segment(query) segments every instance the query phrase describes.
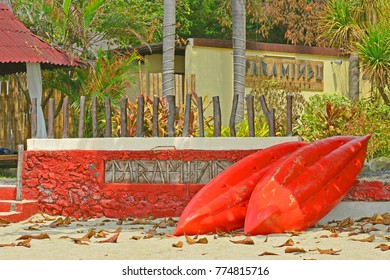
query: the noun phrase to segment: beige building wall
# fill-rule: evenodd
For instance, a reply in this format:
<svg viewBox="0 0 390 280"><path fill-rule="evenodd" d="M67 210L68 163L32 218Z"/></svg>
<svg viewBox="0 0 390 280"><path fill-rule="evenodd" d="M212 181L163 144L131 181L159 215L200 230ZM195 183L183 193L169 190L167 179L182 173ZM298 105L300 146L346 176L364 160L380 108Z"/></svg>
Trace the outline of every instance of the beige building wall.
<svg viewBox="0 0 390 280"><path fill-rule="evenodd" d="M205 105L212 100L212 96L219 96L221 107L223 125L227 125L230 117L231 105L233 94L233 52L231 46L231 42L227 41L203 39L190 39L185 50L185 55L175 55L175 74L185 74L185 81L187 85L183 85L184 90L184 94L191 92L189 78L192 78L192 82L198 95L203 97L205 101ZM344 96L349 97L349 57L343 56L338 49L318 48L275 44L247 43L247 58L258 58L272 63L272 61L294 61L297 63L303 61L316 64L320 64L323 68L323 72L321 86L313 90L302 89L301 91L307 99L315 94L328 93L336 93ZM155 53L152 55L146 55L144 64L141 68L142 74L153 73L162 73L162 54ZM369 96L370 84L368 81L361 78L360 83L360 98ZM209 106L209 110L206 114L212 114L212 106ZM246 93L250 93L252 88L247 86Z"/></svg>

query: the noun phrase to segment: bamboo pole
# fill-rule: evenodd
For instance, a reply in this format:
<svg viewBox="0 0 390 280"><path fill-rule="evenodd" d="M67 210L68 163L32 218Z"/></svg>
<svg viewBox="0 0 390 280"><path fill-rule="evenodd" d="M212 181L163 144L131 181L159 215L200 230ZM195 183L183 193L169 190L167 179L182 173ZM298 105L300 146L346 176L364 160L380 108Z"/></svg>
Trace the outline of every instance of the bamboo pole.
<svg viewBox="0 0 390 280"><path fill-rule="evenodd" d="M69 130L69 110L68 101L68 97L65 97L63 101L63 125L62 134L62 138L68 138Z"/></svg>
<svg viewBox="0 0 390 280"><path fill-rule="evenodd" d="M37 130L37 98L32 98L31 101L31 109L32 107L31 116L31 136L32 138L36 138Z"/></svg>
<svg viewBox="0 0 390 280"><path fill-rule="evenodd" d="M78 134L78 138L83 138L84 131L84 127L85 111L85 103L86 97L84 96L80 96L80 114L79 121Z"/></svg>
<svg viewBox="0 0 390 280"><path fill-rule="evenodd" d="M169 113L168 114L168 124L167 122L168 137L174 137L175 135L175 128L174 124L176 115L175 96L173 95L168 95L167 97Z"/></svg>
<svg viewBox="0 0 390 280"><path fill-rule="evenodd" d="M159 125L158 121L159 109L159 97L155 96L154 95L153 104L153 120L152 118L153 125L153 129L152 134L153 132L153 137L159 137Z"/></svg>
<svg viewBox="0 0 390 280"><path fill-rule="evenodd" d="M128 137L127 124L127 106L128 98L124 98L121 100L120 111L120 117L121 121L120 130L120 136L123 137Z"/></svg>
<svg viewBox="0 0 390 280"><path fill-rule="evenodd" d="M104 98L105 108L105 118L106 122L105 129L105 137L112 137L112 129L111 112L111 103L109 98L107 97Z"/></svg>
<svg viewBox="0 0 390 280"><path fill-rule="evenodd" d="M220 137L221 135L221 111L220 107L219 96L214 96L212 100L213 100L213 106L214 124L214 131L213 136L216 137Z"/></svg>
<svg viewBox="0 0 390 280"><path fill-rule="evenodd" d="M92 124L93 134L93 138L97 138L98 136L98 129L97 112L97 97L95 96L93 97L92 98L92 109L91 107L92 115Z"/></svg>
<svg viewBox="0 0 390 280"><path fill-rule="evenodd" d="M54 138L54 113L54 98L50 98L48 104L48 138L50 139Z"/></svg>
<svg viewBox="0 0 390 280"><path fill-rule="evenodd" d="M204 137L204 125L203 108L203 104L202 97L199 96L197 99L198 113L199 120L198 118L199 126L199 137Z"/></svg>
<svg viewBox="0 0 390 280"><path fill-rule="evenodd" d="M235 123L236 115L238 104L238 98L239 98L238 94L234 94L232 103L232 107L229 124L230 132L230 136L232 137L236 137Z"/></svg>
<svg viewBox="0 0 390 280"><path fill-rule="evenodd" d="M190 118L191 108L191 101L192 94L187 94L186 97L185 113L184 118L184 123L182 135L184 137L188 137L189 135Z"/></svg>
<svg viewBox="0 0 390 280"><path fill-rule="evenodd" d="M259 98L260 100L261 106L266 117L268 121L269 129L269 136L275 136L275 109L273 108L270 110L268 109L264 96L261 95Z"/></svg>
<svg viewBox="0 0 390 280"><path fill-rule="evenodd" d="M249 132L249 137L255 137L255 133L254 116L254 96L253 94L249 94L244 98L246 99L247 109L248 120Z"/></svg>
<svg viewBox="0 0 390 280"><path fill-rule="evenodd" d="M141 95L140 94L137 98L138 102L137 110L136 129L136 137L144 137L144 97Z"/></svg>

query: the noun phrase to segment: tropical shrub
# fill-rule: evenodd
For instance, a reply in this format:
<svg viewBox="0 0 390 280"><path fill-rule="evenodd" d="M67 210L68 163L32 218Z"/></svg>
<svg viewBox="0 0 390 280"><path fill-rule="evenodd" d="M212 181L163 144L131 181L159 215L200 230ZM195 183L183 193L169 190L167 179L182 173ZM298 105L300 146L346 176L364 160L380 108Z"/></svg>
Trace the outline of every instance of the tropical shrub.
<svg viewBox="0 0 390 280"><path fill-rule="evenodd" d="M252 93L258 101L260 96L263 95L269 109L274 108L275 110L275 126L276 135L283 136L287 134L287 95L293 95L292 112L292 118L293 126L297 125L297 121L299 117L303 112L306 101L303 95L298 88L286 85L285 84L270 80L259 80L253 89L252 88ZM258 115L258 119L266 123L268 122L259 102L255 102L255 111Z"/></svg>
<svg viewBox="0 0 390 280"><path fill-rule="evenodd" d="M312 141L336 135L353 135L357 136L370 134L372 136L368 146L367 159L370 159L382 156L390 157L390 148L389 144L390 138L390 108L384 104L370 99L364 99L354 103L347 98L336 94L322 94L311 97L305 107L305 111L298 120L298 125L294 127L294 133L300 136L305 141Z"/></svg>

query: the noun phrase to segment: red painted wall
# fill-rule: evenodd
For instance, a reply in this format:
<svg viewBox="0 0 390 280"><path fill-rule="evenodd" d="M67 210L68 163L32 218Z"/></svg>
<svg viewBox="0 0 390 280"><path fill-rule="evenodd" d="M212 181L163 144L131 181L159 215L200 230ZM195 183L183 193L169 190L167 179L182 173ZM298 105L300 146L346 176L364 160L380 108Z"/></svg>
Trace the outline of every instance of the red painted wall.
<svg viewBox="0 0 390 280"><path fill-rule="evenodd" d="M60 215L85 218L102 216L119 218L126 217L143 217L151 215L157 217L180 216L186 205L189 201L203 185L193 184L109 184L104 182L104 160L181 160L185 161L200 160L222 160L237 161L254 152L255 150L244 151L240 150L218 151L190 150L125 151L99 151L63 150L61 151L26 151L23 170L23 198L36 200L41 211L54 215Z"/></svg>
<svg viewBox="0 0 390 280"><path fill-rule="evenodd" d="M23 198L36 200L40 210L48 214L69 216L78 218L99 217L103 216L116 218L153 216L160 217L180 216L186 205L190 200L204 185L196 184L109 184L104 182L104 160L181 160L185 161L200 160L222 160L237 161L254 152L254 150L243 151L239 150L220 151L186 150L129 151L100 151L62 150L60 151L26 151L23 169ZM361 182L357 181L344 200L355 201L359 200L370 201L390 201L390 187L388 183L378 182Z"/></svg>

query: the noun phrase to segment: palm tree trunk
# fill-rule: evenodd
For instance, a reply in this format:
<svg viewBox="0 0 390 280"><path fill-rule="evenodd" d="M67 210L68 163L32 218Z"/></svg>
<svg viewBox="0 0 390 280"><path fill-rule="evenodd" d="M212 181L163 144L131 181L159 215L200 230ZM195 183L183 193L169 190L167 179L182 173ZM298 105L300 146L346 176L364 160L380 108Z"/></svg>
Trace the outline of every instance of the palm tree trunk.
<svg viewBox="0 0 390 280"><path fill-rule="evenodd" d="M175 0L164 0L164 8L163 31L163 45L162 80L162 96L174 95L174 65L175 43L175 27L176 23L175 12Z"/></svg>
<svg viewBox="0 0 390 280"><path fill-rule="evenodd" d="M232 0L232 7L233 29L233 59L234 81L234 89L233 94L238 94L238 103L236 115L236 123L240 123L242 121L244 114L245 81L246 67L246 4L246 0Z"/></svg>

